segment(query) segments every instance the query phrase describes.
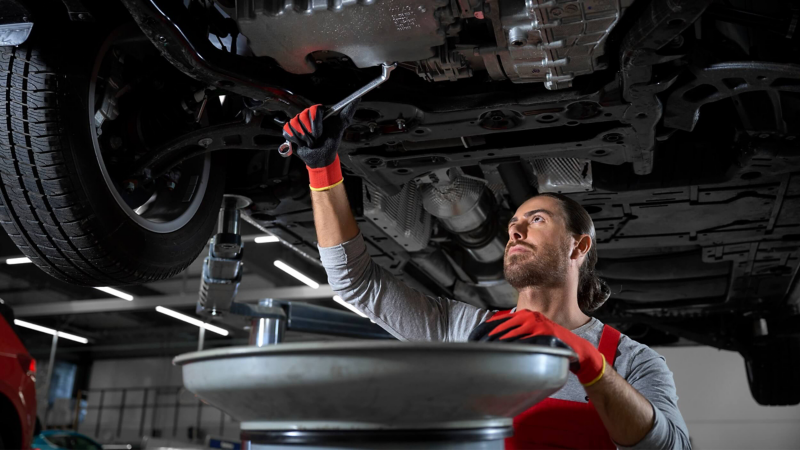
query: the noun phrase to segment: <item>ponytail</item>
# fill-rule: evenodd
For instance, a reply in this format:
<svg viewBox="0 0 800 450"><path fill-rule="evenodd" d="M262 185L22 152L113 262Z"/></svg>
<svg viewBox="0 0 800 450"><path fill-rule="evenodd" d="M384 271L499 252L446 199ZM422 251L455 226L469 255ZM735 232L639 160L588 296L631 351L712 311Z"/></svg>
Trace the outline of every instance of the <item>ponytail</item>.
<svg viewBox="0 0 800 450"><path fill-rule="evenodd" d="M595 273L593 269L588 269L586 263L581 267L578 291L578 302L580 309L586 313L590 313L596 310L605 303L611 294L610 289L604 280L600 279Z"/></svg>

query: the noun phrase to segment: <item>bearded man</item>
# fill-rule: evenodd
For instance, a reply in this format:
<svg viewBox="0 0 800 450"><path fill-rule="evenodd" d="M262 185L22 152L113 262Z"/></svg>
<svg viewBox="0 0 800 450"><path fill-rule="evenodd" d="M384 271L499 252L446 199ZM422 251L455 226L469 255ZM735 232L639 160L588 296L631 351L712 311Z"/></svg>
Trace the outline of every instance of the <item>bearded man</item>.
<svg viewBox="0 0 800 450"><path fill-rule="evenodd" d="M321 258L334 291L395 337L405 341L464 341L533 342L537 336L555 336L571 348L579 357L564 388L514 419L515 436L506 440L506 448L600 448L679 449L690 448L687 428L677 406L677 396L672 375L662 356L589 315L609 298L608 287L593 273L597 258L594 225L588 213L572 199L558 194L539 194L523 203L508 223L509 240L504 255L505 279L519 292L517 307L509 311L490 311L448 298L428 296L411 288L372 261L347 201L337 150L344 131L349 124L356 107L352 105L322 125L323 108L317 104L299 114L284 126L284 136L299 147L297 154L308 166L315 224Z"/></svg>

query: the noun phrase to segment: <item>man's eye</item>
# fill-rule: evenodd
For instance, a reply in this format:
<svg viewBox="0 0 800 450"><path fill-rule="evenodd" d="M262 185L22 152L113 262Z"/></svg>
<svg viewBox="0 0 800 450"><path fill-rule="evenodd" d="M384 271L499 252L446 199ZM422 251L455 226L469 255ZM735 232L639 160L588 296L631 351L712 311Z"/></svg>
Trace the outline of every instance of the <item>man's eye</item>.
<svg viewBox="0 0 800 450"><path fill-rule="evenodd" d="M540 216L535 216L532 218L532 222L535 223L537 223L543 221L544 219Z"/></svg>

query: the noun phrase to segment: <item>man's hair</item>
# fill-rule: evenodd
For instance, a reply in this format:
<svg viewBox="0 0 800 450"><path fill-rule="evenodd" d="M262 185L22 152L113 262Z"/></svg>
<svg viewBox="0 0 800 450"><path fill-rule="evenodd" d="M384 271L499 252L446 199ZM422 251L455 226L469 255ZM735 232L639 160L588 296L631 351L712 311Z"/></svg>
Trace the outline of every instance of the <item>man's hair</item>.
<svg viewBox="0 0 800 450"><path fill-rule="evenodd" d="M567 231L573 234L591 236L591 246L580 269L578 289L578 302L580 309L586 313L593 312L603 305L610 295L610 290L607 284L595 274L595 268L598 258L595 230L593 222L587 211L576 201L562 194L554 193L540 193L535 196L546 196L558 200L564 216Z"/></svg>

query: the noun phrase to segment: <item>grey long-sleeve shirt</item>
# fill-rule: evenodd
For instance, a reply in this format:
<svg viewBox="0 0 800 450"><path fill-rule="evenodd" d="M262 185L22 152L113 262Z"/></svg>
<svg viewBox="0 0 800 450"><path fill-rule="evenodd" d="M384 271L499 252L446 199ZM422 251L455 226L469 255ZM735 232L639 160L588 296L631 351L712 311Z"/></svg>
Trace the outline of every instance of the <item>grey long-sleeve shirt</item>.
<svg viewBox="0 0 800 450"><path fill-rule="evenodd" d="M319 249L323 266L326 270L331 287L345 301L356 307L392 335L403 341L434 341L457 342L466 341L470 332L479 324L490 317L495 312L450 299L425 295L407 286L371 260L361 234L341 245ZM689 449L690 445L687 428L677 405L678 398L672 375L663 357L648 347L622 334L613 368L652 404L655 417L654 426L644 439L632 447L617 447L637 449ZM587 403L586 393L575 375L570 374L567 384L551 397L559 399ZM599 320L593 319L572 332L597 346L604 326Z"/></svg>

